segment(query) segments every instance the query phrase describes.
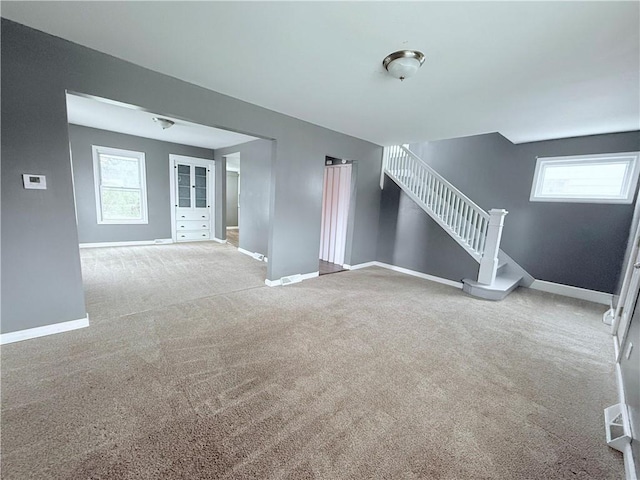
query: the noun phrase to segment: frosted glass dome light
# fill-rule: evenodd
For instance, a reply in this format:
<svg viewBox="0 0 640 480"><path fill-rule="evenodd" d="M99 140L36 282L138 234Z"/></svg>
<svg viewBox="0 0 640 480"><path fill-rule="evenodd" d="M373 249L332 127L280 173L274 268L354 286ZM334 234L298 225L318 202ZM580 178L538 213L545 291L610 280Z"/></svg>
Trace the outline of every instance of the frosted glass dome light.
<svg viewBox="0 0 640 480"><path fill-rule="evenodd" d="M401 81L414 75L424 62L425 58L424 54L421 52L413 50L401 50L388 55L383 61L383 65L389 74L401 80Z"/></svg>

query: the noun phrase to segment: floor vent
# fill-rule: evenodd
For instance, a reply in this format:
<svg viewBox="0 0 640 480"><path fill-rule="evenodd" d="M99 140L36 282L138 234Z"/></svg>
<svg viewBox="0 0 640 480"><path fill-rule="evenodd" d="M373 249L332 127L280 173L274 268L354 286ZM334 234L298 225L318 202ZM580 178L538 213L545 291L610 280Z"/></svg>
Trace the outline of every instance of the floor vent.
<svg viewBox="0 0 640 480"><path fill-rule="evenodd" d="M297 283L301 282L303 280L302 275L298 274L294 275L288 276L281 278L281 285L285 286L290 284Z"/></svg>
<svg viewBox="0 0 640 480"><path fill-rule="evenodd" d="M616 450L623 452L626 446L631 440L631 432L629 419L627 405L623 403L619 403L609 407L604 410L605 420L606 436L607 444Z"/></svg>

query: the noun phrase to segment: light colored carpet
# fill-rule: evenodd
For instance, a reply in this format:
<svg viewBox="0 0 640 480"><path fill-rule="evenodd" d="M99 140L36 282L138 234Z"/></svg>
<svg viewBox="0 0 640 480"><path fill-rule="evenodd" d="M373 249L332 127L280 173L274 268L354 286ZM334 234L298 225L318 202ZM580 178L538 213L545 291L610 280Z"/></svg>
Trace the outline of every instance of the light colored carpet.
<svg viewBox="0 0 640 480"><path fill-rule="evenodd" d="M602 409L616 401L611 340L600 320L601 306L521 289L499 303L471 299L456 289L377 268L334 274L284 287L263 287L265 265L237 252L231 245L195 244L82 251L92 325L86 329L9 345L2 348L2 479L192 479L221 478L356 479L377 478L472 479L621 479L624 475L621 456L605 445Z"/></svg>
<svg viewBox="0 0 640 480"><path fill-rule="evenodd" d="M236 247L236 248L239 247L239 229L227 229L226 232L227 242L232 245Z"/></svg>

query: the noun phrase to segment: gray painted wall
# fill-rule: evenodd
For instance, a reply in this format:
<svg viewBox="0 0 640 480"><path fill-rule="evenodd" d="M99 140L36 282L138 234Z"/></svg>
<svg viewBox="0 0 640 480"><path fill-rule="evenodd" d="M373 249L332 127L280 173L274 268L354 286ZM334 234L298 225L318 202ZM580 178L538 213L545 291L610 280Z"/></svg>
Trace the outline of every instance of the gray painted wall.
<svg viewBox="0 0 640 480"><path fill-rule="evenodd" d="M348 261L353 264L375 260L380 199L378 180L382 154L380 146L336 132L217 93L2 19L2 213L2 332L9 332L84 317L85 313L71 180L65 90L95 95L135 105L157 113L184 118L197 123L276 140L273 144L274 158L268 180L270 184L269 207L271 218L268 234L268 278L274 280L286 275L317 271L320 229L324 157L328 155L360 161L354 205L353 231ZM48 175L49 189L43 192L24 191L20 182L20 173L42 173ZM225 204L224 162L216 162L216 201ZM223 238L226 212L217 210L216 236Z"/></svg>
<svg viewBox="0 0 640 480"><path fill-rule="evenodd" d="M239 175L235 172L227 172L226 177L226 216L227 226L238 226L238 185Z"/></svg>
<svg viewBox="0 0 640 480"><path fill-rule="evenodd" d="M491 134L410 145L414 152L485 210L493 208L506 208L509 212L505 220L502 243L502 249L537 279L600 291L613 293L617 284L635 205L530 202L529 199L537 156L555 156L633 151L640 149L640 132L630 132L514 145L499 134ZM420 241L437 249L439 244L425 233ZM381 217L380 232L389 227L387 217ZM425 262L417 256L413 261L416 266ZM392 248L383 243L381 252ZM406 229L399 234L411 234L411 229ZM452 264L452 272L459 266ZM450 279L452 273L443 276Z"/></svg>
<svg viewBox="0 0 640 480"><path fill-rule="evenodd" d="M215 151L215 159L220 161L224 155L239 152L241 168L240 183L240 216L238 223L240 229L239 242L239 247L251 252L257 252L264 255L268 255L269 235L271 185L270 180L273 168L273 142L266 140L257 140ZM227 217L226 224L232 225Z"/></svg>
<svg viewBox="0 0 640 480"><path fill-rule="evenodd" d="M75 125L69 125L69 137L73 160L74 185L78 220L78 238L80 243L90 243L132 241L140 241L171 238L171 220L169 154L176 154L202 158L213 159L213 150L160 141ZM93 145L104 146L144 152L146 172L148 213L148 224L118 225L97 224L97 220L92 150Z"/></svg>
<svg viewBox="0 0 640 480"><path fill-rule="evenodd" d="M479 264L471 257L425 212L386 175L381 203L378 260L383 262L459 282L464 278L477 278Z"/></svg>

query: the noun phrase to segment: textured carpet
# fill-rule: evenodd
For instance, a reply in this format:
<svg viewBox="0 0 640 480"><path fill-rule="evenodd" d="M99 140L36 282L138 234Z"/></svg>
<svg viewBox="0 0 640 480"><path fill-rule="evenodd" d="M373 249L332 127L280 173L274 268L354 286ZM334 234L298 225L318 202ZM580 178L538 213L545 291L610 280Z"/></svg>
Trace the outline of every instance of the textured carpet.
<svg viewBox="0 0 640 480"><path fill-rule="evenodd" d="M284 287L264 287L264 264L240 254L231 245L202 244L84 250L82 254L91 327L2 347L2 479L203 479L210 478L355 479L378 478L471 479L622 479L624 474L621 456L605 445L602 409L615 402L612 342L599 318L601 306L521 289L499 303L471 299L456 289L377 268L333 274Z"/></svg>
<svg viewBox="0 0 640 480"><path fill-rule="evenodd" d="M239 247L239 229L227 229L226 232L227 242L236 248Z"/></svg>

